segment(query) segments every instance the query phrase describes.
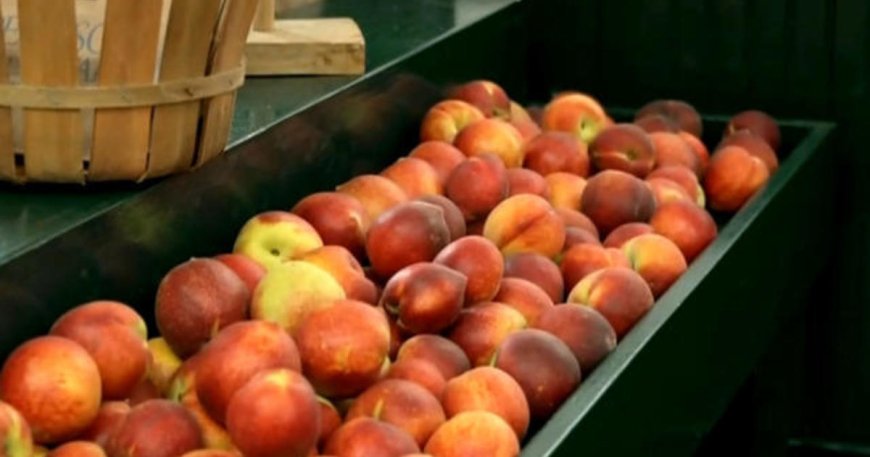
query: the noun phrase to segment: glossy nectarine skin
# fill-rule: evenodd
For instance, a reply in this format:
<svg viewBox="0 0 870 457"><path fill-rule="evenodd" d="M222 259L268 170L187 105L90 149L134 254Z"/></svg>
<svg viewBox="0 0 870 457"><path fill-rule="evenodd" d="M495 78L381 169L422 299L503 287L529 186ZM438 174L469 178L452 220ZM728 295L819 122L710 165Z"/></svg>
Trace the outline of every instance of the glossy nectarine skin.
<svg viewBox="0 0 870 457"><path fill-rule="evenodd" d="M375 272L382 278L389 278L403 268L414 263L430 261L450 242L450 231L440 207L420 201L412 201L400 204L384 213L374 221L367 235L366 246L367 255Z"/></svg>
<svg viewBox="0 0 870 457"><path fill-rule="evenodd" d="M379 304L397 320L398 328L411 333L438 333L454 323L465 303L467 280L465 275L444 265L430 262L420 262L404 268L391 277L385 287Z"/></svg>

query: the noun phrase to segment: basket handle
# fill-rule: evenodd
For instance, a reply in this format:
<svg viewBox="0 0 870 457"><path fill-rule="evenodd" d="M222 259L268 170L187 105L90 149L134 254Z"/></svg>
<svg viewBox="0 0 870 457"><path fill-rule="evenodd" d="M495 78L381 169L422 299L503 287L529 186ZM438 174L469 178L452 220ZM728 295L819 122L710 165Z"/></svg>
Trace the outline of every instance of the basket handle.
<svg viewBox="0 0 870 457"><path fill-rule="evenodd" d="M243 85L245 78L245 66L243 61L239 67L209 75L175 80L145 85L113 86L81 86L73 87L39 86L20 84L0 84L0 106L42 109L68 109L72 110L92 108L126 108L173 104L203 99L234 91Z"/></svg>

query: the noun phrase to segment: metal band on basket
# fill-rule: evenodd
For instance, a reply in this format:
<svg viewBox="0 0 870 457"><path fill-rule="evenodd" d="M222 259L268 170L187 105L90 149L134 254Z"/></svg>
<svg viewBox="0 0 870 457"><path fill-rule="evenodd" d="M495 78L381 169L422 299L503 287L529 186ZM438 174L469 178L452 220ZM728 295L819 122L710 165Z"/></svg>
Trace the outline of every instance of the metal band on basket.
<svg viewBox="0 0 870 457"><path fill-rule="evenodd" d="M124 108L154 106L193 101L212 97L234 91L243 85L245 77L245 66L243 61L237 68L205 76L168 81L145 85L113 86L81 86L69 87L47 86L35 86L23 84L0 84L0 106L45 109L68 109L72 110L92 108Z"/></svg>

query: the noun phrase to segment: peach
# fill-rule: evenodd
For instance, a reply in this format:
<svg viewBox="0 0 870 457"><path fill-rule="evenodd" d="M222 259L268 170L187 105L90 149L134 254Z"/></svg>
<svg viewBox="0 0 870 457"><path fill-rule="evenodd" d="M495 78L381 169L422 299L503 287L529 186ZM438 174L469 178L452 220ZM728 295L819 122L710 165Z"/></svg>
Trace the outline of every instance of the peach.
<svg viewBox="0 0 870 457"><path fill-rule="evenodd" d="M340 427L342 423L342 417L335 405L327 399L323 397L317 396L317 400L320 408L320 431L318 439L318 447L324 447L332 433Z"/></svg>
<svg viewBox="0 0 870 457"><path fill-rule="evenodd" d="M524 144L542 133L540 126L534 121L530 119L510 119L508 122L519 132Z"/></svg>
<svg viewBox="0 0 870 457"><path fill-rule="evenodd" d="M399 271L387 282L379 304L390 314L397 317L398 328L415 334L424 333L438 333L454 323L458 316L465 302L467 280L466 276L446 266L437 263L421 262L409 266Z"/></svg>
<svg viewBox="0 0 870 457"><path fill-rule="evenodd" d="M418 446L424 446L432 433L446 420L445 413L438 399L423 387L413 382L397 379L384 379L371 386L356 398L349 410L346 417L347 422L358 417L370 417L397 426L406 432L417 442Z"/></svg>
<svg viewBox="0 0 870 457"><path fill-rule="evenodd" d="M582 374L589 374L617 345L617 336L612 326L602 314L591 307L567 303L556 305L541 315L534 325L535 328L548 332L563 341L571 351L579 364Z"/></svg>
<svg viewBox="0 0 870 457"><path fill-rule="evenodd" d="M363 259L365 255L365 237L371 222L369 215L362 203L354 197L336 192L318 192L304 197L293 207L292 212L307 221L318 233L325 245L337 245L345 247L359 259Z"/></svg>
<svg viewBox="0 0 870 457"><path fill-rule="evenodd" d="M409 198L413 199L425 195L438 195L443 193L443 184L440 182L438 173L429 163L422 159L410 157L405 157L399 159L381 172L381 176L384 176L398 184Z"/></svg>
<svg viewBox="0 0 870 457"><path fill-rule="evenodd" d="M369 231L366 243L366 252L376 274L383 279L387 279L400 270L414 263L431 261L450 241L450 232L440 207L420 201L413 201L400 204L386 212L373 223Z"/></svg>
<svg viewBox="0 0 870 457"><path fill-rule="evenodd" d="M446 422L434 433L425 447L425 452L433 457L452 457L475 456L500 457L515 457L519 455L520 449L519 441L507 423L500 417L492 413L484 411L468 411L455 416Z"/></svg>
<svg viewBox="0 0 870 457"><path fill-rule="evenodd" d="M561 208L556 207L556 211L562 219L567 229L568 228L573 227L583 229L594 235L597 240L599 237L598 229L588 216L575 209Z"/></svg>
<svg viewBox="0 0 870 457"><path fill-rule="evenodd" d="M647 178L645 181L651 190L657 205L675 201L685 201L692 202L692 198L678 182L665 178L658 177L656 178Z"/></svg>
<svg viewBox="0 0 870 457"><path fill-rule="evenodd" d="M56 448L49 453L47 457L107 457L102 447L94 443L86 441L71 441L73 442L68 442Z"/></svg>
<svg viewBox="0 0 870 457"><path fill-rule="evenodd" d="M649 223L634 222L621 225L612 231L603 242L603 247L620 249L625 242L639 235L655 232Z"/></svg>
<svg viewBox="0 0 870 457"><path fill-rule="evenodd" d="M453 241L461 237L466 235L467 226L465 221L465 217L459 207L449 199L441 195L428 195L416 199L419 201L435 205L442 209L444 218L450 234L450 240Z"/></svg>
<svg viewBox="0 0 870 457"><path fill-rule="evenodd" d="M618 338L622 338L652 307L655 299L646 281L635 270L619 267L609 267L593 272L582 279L571 291L568 296L568 302L591 307L602 314L612 326Z"/></svg>
<svg viewBox="0 0 870 457"><path fill-rule="evenodd" d="M192 451L184 454L180 457L243 457L238 452L234 451L230 451L218 449L200 449L198 450Z"/></svg>
<svg viewBox="0 0 870 457"><path fill-rule="evenodd" d="M504 371L517 381L525 394L532 418L543 420L549 418L578 386L581 380L581 373L579 364L568 346L554 335L538 329L523 329L508 336L499 346L495 363L495 367Z"/></svg>
<svg viewBox="0 0 870 457"><path fill-rule="evenodd" d="M525 144L523 166L544 176L557 172L566 172L584 177L589 174L589 158L586 144L570 134L563 132L552 131L542 133Z"/></svg>
<svg viewBox="0 0 870 457"><path fill-rule="evenodd" d="M147 344L147 328L144 320L134 309L123 303L112 301L95 301L80 305L68 311L55 321L50 330L51 335L68 338L80 344L90 355L96 363L99 370L102 384L102 397L111 400L127 398L139 382L145 378L150 356ZM231 301L231 295L226 298Z"/></svg>
<svg viewBox="0 0 870 457"><path fill-rule="evenodd" d="M268 269L294 258L303 253L322 246L323 242L315 228L304 219L292 213L284 211L268 211L259 214L248 220L239 231L232 252L246 255Z"/></svg>
<svg viewBox="0 0 870 457"><path fill-rule="evenodd" d="M525 193L538 195L544 198L549 198L549 190L547 182L544 177L534 171L524 168L512 168L507 170L508 188L508 196L511 196Z"/></svg>
<svg viewBox="0 0 870 457"><path fill-rule="evenodd" d="M534 252L549 257L553 257L560 252L565 240L565 231L564 224L559 216L548 202L541 197L529 194L522 194L508 198L495 207L487 218L483 230L483 236L493 242L501 251L506 256L519 253Z"/></svg>
<svg viewBox="0 0 870 457"><path fill-rule="evenodd" d="M464 129L467 125L485 118L484 114L472 104L459 100L444 100L431 107L427 112L422 120L420 132L421 142L438 141L452 143L459 132Z"/></svg>
<svg viewBox="0 0 870 457"><path fill-rule="evenodd" d="M545 176L549 192L549 201L554 208L562 208L572 210L579 210L583 194L587 183L586 179L570 173L562 172L557 172Z"/></svg>
<svg viewBox="0 0 870 457"><path fill-rule="evenodd" d="M201 430L203 443L205 447L217 449L233 450L235 447L229 434L222 424L213 419L205 409L197 396L196 379L196 368L199 358L195 355L187 359L173 381L170 389L167 394L167 398L184 406L194 419Z"/></svg>
<svg viewBox="0 0 870 457"><path fill-rule="evenodd" d="M687 263L691 262L716 238L718 230L717 226L711 215L704 209L694 204L686 202L672 202L658 207L650 223L655 232L671 240L679 248Z"/></svg>
<svg viewBox="0 0 870 457"><path fill-rule="evenodd" d="M668 179L673 181L680 185L687 193L692 200L700 207L704 207L706 202L704 189L695 173L683 166L672 165L657 168L647 176L647 180L662 178Z"/></svg>
<svg viewBox="0 0 870 457"><path fill-rule="evenodd" d="M496 83L486 80L475 80L460 85L449 91L447 98L461 100L470 103L476 107L487 117L494 117L509 118L511 111L511 101L504 89Z"/></svg>
<svg viewBox="0 0 870 457"><path fill-rule="evenodd" d="M446 266L466 276L467 282L465 289L465 304L470 305L480 302L491 300L496 294L503 275L503 257L498 247L490 240L478 235L468 235L450 243L439 253L432 262Z"/></svg>
<svg viewBox="0 0 870 457"><path fill-rule="evenodd" d="M171 269L163 278L158 286L155 309L155 316L158 329L175 354L182 358L186 358L196 352L207 342L217 330L246 318L251 297L248 287L229 267L214 259L200 258L187 261Z"/></svg>
<svg viewBox="0 0 870 457"><path fill-rule="evenodd" d="M670 118L660 114L650 114L634 120L633 123L648 133L659 132L671 132L676 133L680 131L680 128L678 124Z"/></svg>
<svg viewBox="0 0 870 457"><path fill-rule="evenodd" d="M589 179L582 198L580 210L593 221L601 234L605 236L620 225L631 222L647 222L651 217L655 208L655 197L645 182L634 176L618 170L605 170L595 175Z"/></svg>
<svg viewBox="0 0 870 457"><path fill-rule="evenodd" d="M609 251L601 246L590 244L579 244L568 249L563 256L560 267L564 280L566 288L571 289L584 278L593 272L603 268L612 267L630 267L628 260L621 251ZM611 252L617 252L616 256Z"/></svg>
<svg viewBox="0 0 870 457"><path fill-rule="evenodd" d="M519 103L513 100L509 101L509 120L526 120L536 123L538 122L534 119L529 111Z"/></svg>
<svg viewBox="0 0 870 457"><path fill-rule="evenodd" d="M266 273L266 268L246 255L229 253L215 256L213 259L219 261L228 267L239 276L246 285L251 295L259 282Z"/></svg>
<svg viewBox="0 0 870 457"><path fill-rule="evenodd" d="M590 244L600 246L601 242L597 237L587 230L575 227L568 227L566 230L565 242L562 248L560 256L564 254L567 250L576 245L583 244Z"/></svg>
<svg viewBox="0 0 870 457"><path fill-rule="evenodd" d="M63 337L48 335L30 339L13 350L4 363L0 376L0 398L18 411L30 427L35 443L49 445L69 440L86 429L98 414L101 401L101 381L98 366L86 349L74 341Z"/></svg>
<svg viewBox="0 0 870 457"><path fill-rule="evenodd" d="M705 144L696 136L688 132L681 131L677 134L691 147L697 158L701 177L705 173L709 162L709 151Z"/></svg>
<svg viewBox="0 0 870 457"><path fill-rule="evenodd" d="M530 419L529 404L521 386L506 372L491 366L481 366L473 369L448 381L443 394L442 401L446 415L450 418L467 411L487 411L497 415L508 423L516 437L522 439L528 430Z"/></svg>
<svg viewBox="0 0 870 457"><path fill-rule="evenodd" d="M682 165L690 169L701 177L703 171L697 154L691 145L684 140L679 134L668 132L655 132L648 135L653 145L655 156L655 166L658 167L672 165Z"/></svg>
<svg viewBox="0 0 870 457"><path fill-rule="evenodd" d="M341 246L335 245L327 245L302 255L298 260L316 265L331 275L343 288L347 298L362 301L373 304L377 302L377 289L374 283L365 276L362 266L349 250Z"/></svg>
<svg viewBox="0 0 870 457"><path fill-rule="evenodd" d="M669 239L659 234L644 234L627 241L622 247L631 264L632 268L636 271L646 280L655 298L663 294L687 269L687 263L682 253L677 245Z"/></svg>
<svg viewBox="0 0 870 457"><path fill-rule="evenodd" d="M509 306L519 311L530 325L534 323L540 315L553 306L553 301L540 287L524 279L518 278L503 278L497 294L492 300Z"/></svg>
<svg viewBox="0 0 870 457"><path fill-rule="evenodd" d="M221 424L225 424L227 408L234 394L259 372L276 368L284 368L299 371L301 367L299 351L295 342L284 329L271 322L260 320L253 320L238 323L228 326L218 333L215 338L196 355L195 371L195 393L197 398L212 419Z"/></svg>
<svg viewBox="0 0 870 457"><path fill-rule="evenodd" d="M366 303L350 300L338 300L327 308L313 312L303 322L296 335L302 362L303 371L318 393L327 397L346 397L355 395L361 392L380 378L383 365L388 358L390 343L390 333L388 321L383 311Z"/></svg>
<svg viewBox="0 0 870 457"><path fill-rule="evenodd" d="M510 333L526 327L527 323L521 312L507 305L495 302L482 302L464 310L457 322L450 331L449 338L462 348L473 366L481 366L491 363L498 346Z"/></svg>
<svg viewBox="0 0 870 457"><path fill-rule="evenodd" d="M336 192L356 198L365 209L370 221L374 222L379 216L391 208L408 200L408 197L403 189L393 181L385 177L371 174L359 175L336 187Z"/></svg>
<svg viewBox="0 0 870 457"><path fill-rule="evenodd" d="M492 153L499 157L507 168L515 168L523 165L523 138L519 131L508 122L498 119L484 119L471 123L458 133L453 144L468 157L472 157L487 153Z"/></svg>
<svg viewBox="0 0 870 457"><path fill-rule="evenodd" d="M608 123L608 117L599 102L594 98L586 94L578 92L568 92L557 95L543 108L541 123L544 131L560 131L572 134L587 144L591 143L599 133Z"/></svg>
<svg viewBox="0 0 870 457"><path fill-rule="evenodd" d="M407 381L413 382L424 388L440 401L447 381L442 373L437 366L433 362L420 358L407 358L392 364L384 379L401 379Z"/></svg>
<svg viewBox="0 0 870 457"><path fill-rule="evenodd" d="M135 406L147 400L163 398L162 392L158 390L156 386L146 377L140 380L132 389L127 400L131 406Z"/></svg>
<svg viewBox="0 0 870 457"><path fill-rule="evenodd" d="M413 437L400 428L392 424L367 417L359 417L343 423L331 436L324 449L324 453L343 457L386 457L401 456L407 454L418 453L420 449Z"/></svg>
<svg viewBox="0 0 870 457"><path fill-rule="evenodd" d="M260 283L255 291L251 304L250 311L252 318L276 323L293 335L307 315L314 311L329 306L332 301L346 298L346 293L343 287L330 273L310 262L294 260L286 262L270 270Z"/></svg>
<svg viewBox="0 0 870 457"><path fill-rule="evenodd" d="M33 439L30 428L26 421L14 407L4 402L0 401L0 448L4 457L31 457L34 451Z"/></svg>
<svg viewBox="0 0 870 457"><path fill-rule="evenodd" d="M773 148L760 136L748 130L741 130L730 134L722 139L716 148L717 150L727 146L736 146L744 148L750 154L757 157L763 161L771 175L777 171L779 165L777 156Z"/></svg>
<svg viewBox="0 0 870 457"><path fill-rule="evenodd" d="M446 381L468 371L471 367L471 363L462 348L452 341L440 335L422 334L411 337L403 343L398 352L396 359L398 363L408 360L424 360L435 365Z"/></svg>
<svg viewBox="0 0 870 457"><path fill-rule="evenodd" d="M465 155L461 151L451 144L443 141L427 141L418 145L409 153L409 157L423 160L430 164L436 172L438 176L438 181L442 188L446 185L447 180L454 168L466 159Z"/></svg>
<svg viewBox="0 0 870 457"><path fill-rule="evenodd" d="M729 121L726 127L724 136L728 136L740 131L746 130L759 136L767 142L773 150L778 150L781 142L781 135L779 127L775 119L765 112L757 110L747 110L734 115Z"/></svg>
<svg viewBox="0 0 870 457"><path fill-rule="evenodd" d="M474 221L485 217L497 204L507 197L509 184L505 167L499 158L491 154L484 154L477 157L472 157L457 166L449 177L445 187L445 195L459 207L468 222Z"/></svg>
<svg viewBox="0 0 870 457"><path fill-rule="evenodd" d="M320 433L320 407L312 387L300 373L285 369L274 369L259 373L238 390L229 403L227 411L227 429L236 447L247 457L269 457L273 456L304 457L316 446Z"/></svg>
<svg viewBox="0 0 870 457"><path fill-rule="evenodd" d="M589 146L589 157L597 170L620 170L639 177L644 177L655 167L656 150L649 134L635 124L619 123L606 128L602 131Z"/></svg>
<svg viewBox="0 0 870 457"><path fill-rule="evenodd" d="M711 158L710 164L704 180L704 187L710 208L718 211L729 212L736 212L754 195L766 184L770 176L769 170L762 160L756 156L751 155L746 149L736 146L727 146L716 151Z"/></svg>
<svg viewBox="0 0 870 457"><path fill-rule="evenodd" d="M110 438L105 450L109 456L138 457L169 457L178 456L203 447L200 429L193 417L183 406L169 400L157 399L148 401L132 408L114 434Z"/></svg>
<svg viewBox="0 0 870 457"><path fill-rule="evenodd" d="M126 401L109 401L102 404L95 419L91 423L86 430L77 436L76 439L93 442L102 447L106 446L110 437L114 434L116 429L119 428L125 418L132 408Z"/></svg>
<svg viewBox="0 0 870 457"><path fill-rule="evenodd" d="M523 253L511 255L505 258L504 277L516 277L528 280L542 288L550 297L555 302L562 302L564 291L564 282L559 267L552 259L536 253Z"/></svg>
<svg viewBox="0 0 870 457"><path fill-rule="evenodd" d="M641 107L635 114L635 121L650 115L658 114L670 119L678 125L679 129L690 133L698 137L701 137L703 125L700 115L694 107L685 101L670 99L658 99L650 102Z"/></svg>

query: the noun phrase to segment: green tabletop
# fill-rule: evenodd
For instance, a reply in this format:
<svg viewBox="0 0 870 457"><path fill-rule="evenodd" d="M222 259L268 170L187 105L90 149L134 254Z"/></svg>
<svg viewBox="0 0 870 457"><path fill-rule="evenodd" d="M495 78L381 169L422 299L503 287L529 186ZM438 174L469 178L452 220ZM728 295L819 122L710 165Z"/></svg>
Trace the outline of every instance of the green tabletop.
<svg viewBox="0 0 870 457"><path fill-rule="evenodd" d="M454 30L463 28L514 2L510 0L447 0L383 1L332 0L316 2L285 12L285 17L352 17L359 23L367 42L367 72L373 72L405 54ZM25 186L0 185L0 264L92 218L128 201L152 186L159 185L160 179L138 185L98 185L85 188L74 186ZM230 141L230 146L305 108L354 82L358 77L282 77L250 78L240 91Z"/></svg>

